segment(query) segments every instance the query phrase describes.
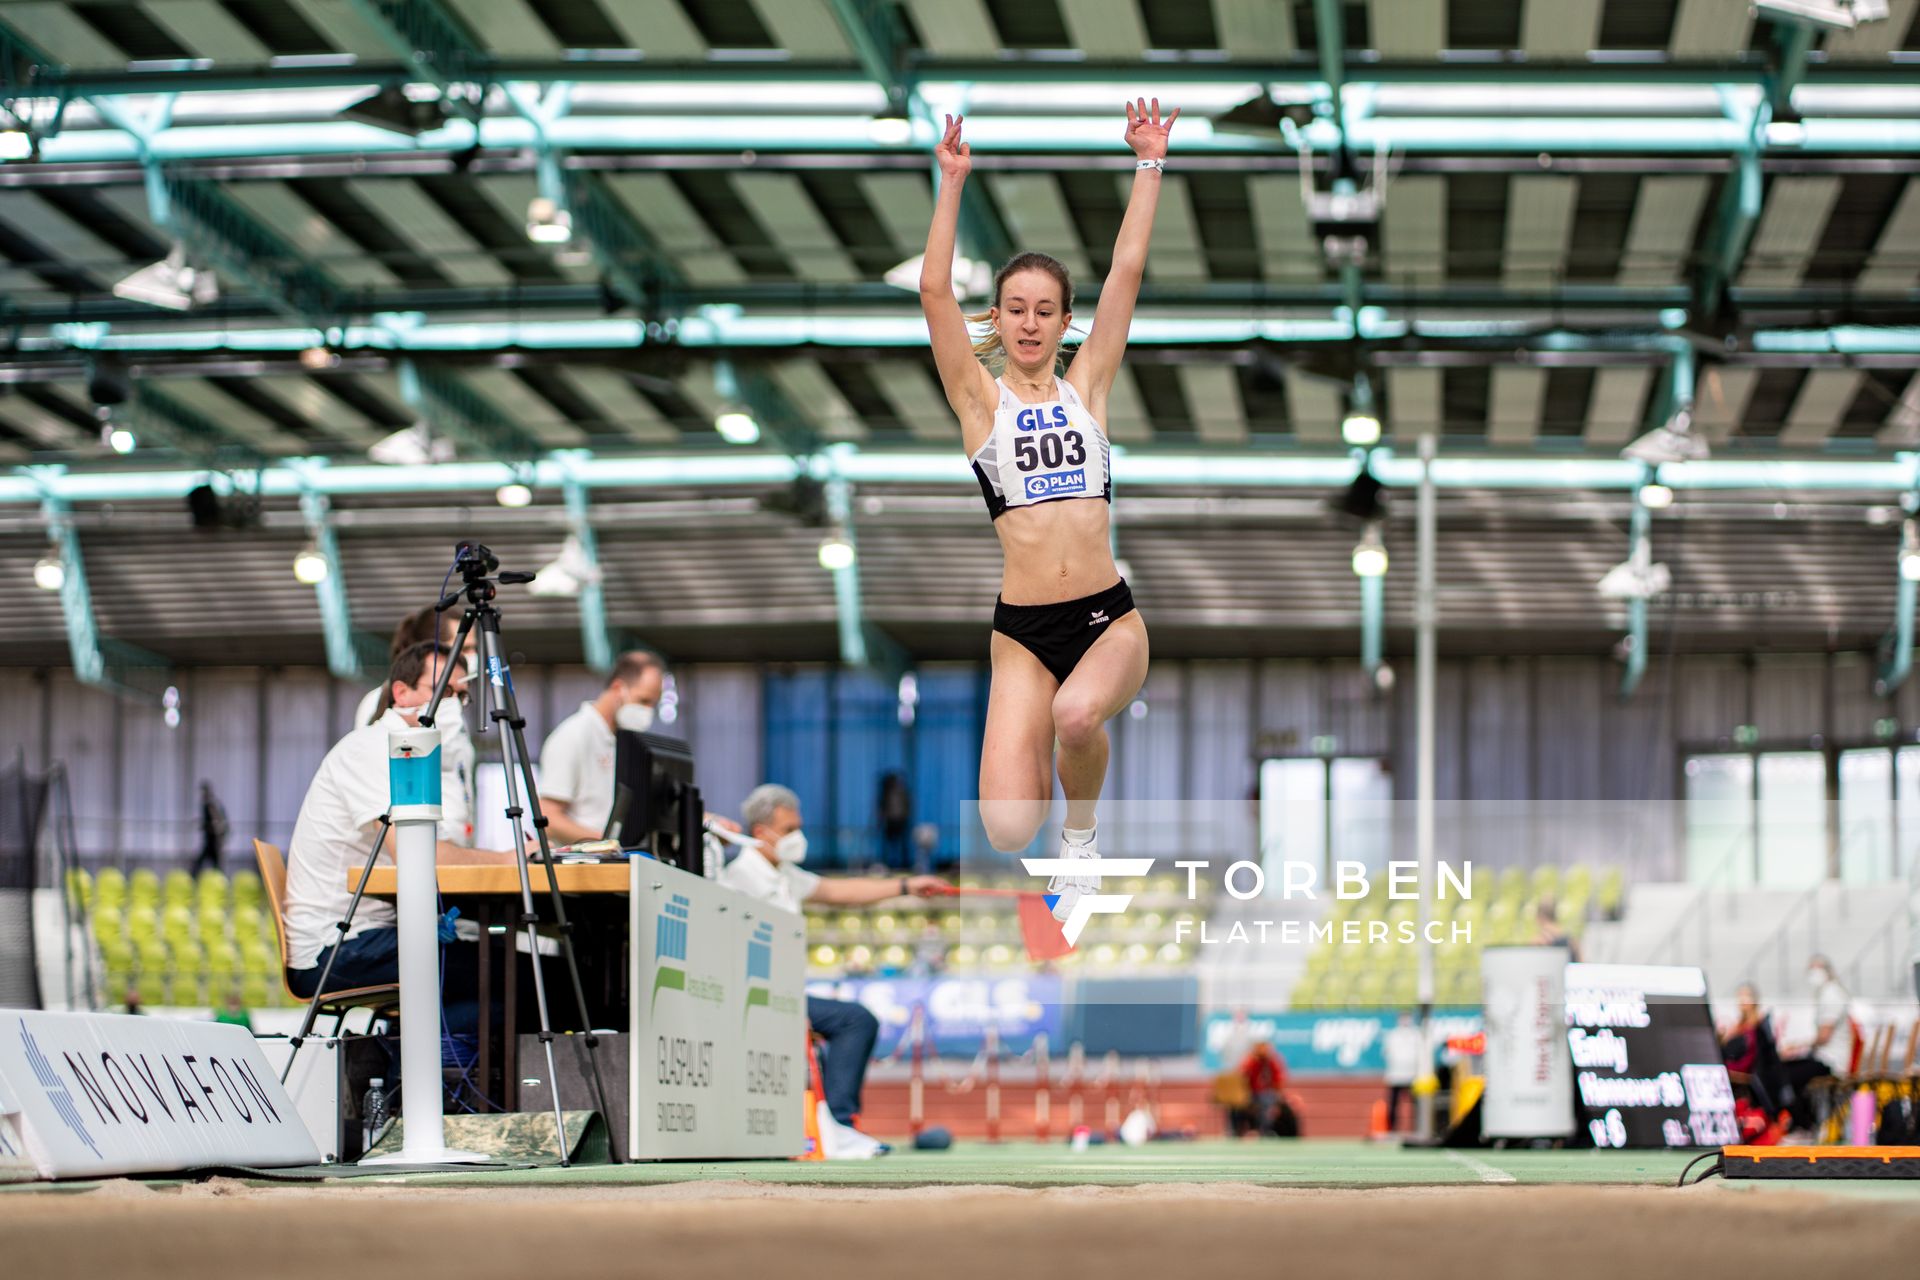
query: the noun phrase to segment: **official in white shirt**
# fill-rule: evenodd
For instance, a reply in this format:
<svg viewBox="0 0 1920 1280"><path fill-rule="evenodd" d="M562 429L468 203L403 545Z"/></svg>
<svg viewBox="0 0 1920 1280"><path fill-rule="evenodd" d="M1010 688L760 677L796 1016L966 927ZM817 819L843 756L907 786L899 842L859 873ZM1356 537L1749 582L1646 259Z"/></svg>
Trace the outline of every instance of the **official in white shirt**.
<svg viewBox="0 0 1920 1280"><path fill-rule="evenodd" d="M615 728L643 732L651 728L664 685L665 665L659 655L645 650L632 650L621 654L603 691L554 728L543 743L539 759L539 795L552 843L568 844L602 839L615 802Z"/></svg>
<svg viewBox="0 0 1920 1280"><path fill-rule="evenodd" d="M412 724L431 697L437 667L451 660L450 646L429 640L406 649L394 661L389 674L392 706L371 724L353 728L324 757L303 800L288 849L285 918L288 986L305 999L314 996L330 950L339 950L327 983L333 989L390 983L398 980L396 917L392 903L364 897L343 941L337 928L351 903L350 879L363 869L389 805L388 736L391 729ZM455 943L443 949L446 1012L451 1031L470 1033L476 1022L477 962L472 945ZM511 863L514 854L475 850L441 839L437 850L440 863ZM456 667L449 683L448 701L465 697L465 669ZM392 862L391 836L381 859Z"/></svg>
<svg viewBox="0 0 1920 1280"><path fill-rule="evenodd" d="M442 799L441 839L464 845L472 845L476 753L462 704L449 698L435 722L442 739ZM459 628L460 610L453 608L441 614L429 605L404 617L395 629L390 648L389 662L411 646L437 638L451 646ZM369 690L356 707L352 724L357 727L371 724L392 705L385 685ZM460 655L469 680L477 676L477 640L471 631Z"/></svg>
<svg viewBox="0 0 1920 1280"><path fill-rule="evenodd" d="M766 783L753 790L744 801L741 824L757 846L744 848L719 876L722 884L795 914L807 900L845 906L864 906L902 896L931 896L949 887L943 878L927 875L892 877L824 878L800 867L808 852L797 795L786 787ZM821 1073L825 1099L836 1122L850 1126L857 1112L864 1076L878 1032L877 1018L859 1003L808 996L807 1015L811 1028L827 1042Z"/></svg>

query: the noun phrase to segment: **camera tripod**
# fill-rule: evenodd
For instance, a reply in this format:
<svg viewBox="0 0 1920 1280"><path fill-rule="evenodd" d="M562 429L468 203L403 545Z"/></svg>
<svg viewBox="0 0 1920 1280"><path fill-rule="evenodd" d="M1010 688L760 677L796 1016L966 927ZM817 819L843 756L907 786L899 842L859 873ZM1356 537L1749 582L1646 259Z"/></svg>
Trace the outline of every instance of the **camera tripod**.
<svg viewBox="0 0 1920 1280"><path fill-rule="evenodd" d="M451 650L456 658L471 634L475 637L481 668L482 716L500 724L507 798L506 816L512 828L521 905L518 923L525 930L547 1076L553 1087L553 1111L561 1165L569 1164L545 980L538 948L538 919L529 872L520 788L524 786L543 865L557 933L583 1030L596 1105L603 1116L609 1115L597 1057L598 1038L594 1033L565 907L559 886L524 735L525 721L519 710L508 663L500 646L500 613L493 603L498 586L530 582L534 575L522 572L498 573L498 558L482 544L463 542L457 545L454 566L462 575L463 585L436 603L440 614L466 600L466 608ZM335 925L343 942L392 823L383 814L381 830L355 888L346 917ZM452 659L438 673L429 703L417 717L420 728L431 730L453 673ZM311 1030L319 1007L317 1000L309 1006L299 1034L293 1038L286 1073ZM323 993L338 950L337 944L329 953L317 990Z"/></svg>

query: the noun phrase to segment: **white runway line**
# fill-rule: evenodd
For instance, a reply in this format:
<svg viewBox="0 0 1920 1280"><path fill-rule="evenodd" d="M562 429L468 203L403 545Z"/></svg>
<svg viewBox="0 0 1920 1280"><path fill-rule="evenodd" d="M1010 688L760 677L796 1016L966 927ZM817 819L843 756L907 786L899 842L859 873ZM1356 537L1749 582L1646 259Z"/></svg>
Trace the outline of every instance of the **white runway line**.
<svg viewBox="0 0 1920 1280"><path fill-rule="evenodd" d="M1502 1184L1510 1184L1516 1181L1515 1177L1473 1157L1465 1155L1455 1150L1449 1149L1445 1154L1451 1159L1474 1172L1483 1183Z"/></svg>

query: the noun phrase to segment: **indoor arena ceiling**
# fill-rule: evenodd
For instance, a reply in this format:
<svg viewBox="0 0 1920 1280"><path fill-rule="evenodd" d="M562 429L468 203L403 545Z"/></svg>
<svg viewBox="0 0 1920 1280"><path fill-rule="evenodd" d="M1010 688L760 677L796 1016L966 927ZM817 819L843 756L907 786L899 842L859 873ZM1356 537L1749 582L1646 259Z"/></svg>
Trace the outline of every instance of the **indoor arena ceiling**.
<svg viewBox="0 0 1920 1280"><path fill-rule="evenodd" d="M815 562L820 533L741 484L716 495L661 480L568 490L538 482L528 509L495 508L491 481L410 498L357 482L318 505L272 496L258 525L185 543L178 496L67 501L51 478L196 472L243 493L262 466L310 457L362 471L376 445L535 470L560 458L713 465L854 450L887 474L851 490L860 550L854 608L917 656L972 656L998 553L964 484L914 485L923 458L950 458L959 436L933 375L915 296L882 278L919 252L930 215L932 122L963 110L975 154L962 249L988 263L1021 246L1054 251L1075 271L1087 322L1132 177L1118 108L1136 93L1181 105L1148 274L1108 427L1133 461L1261 458L1354 470L1341 419L1370 403L1394 452L1437 433L1443 458L1598 464L1690 402L1695 431L1722 461L1890 462L1920 439L1920 0L1890 0L1888 17L1832 31L1741 0L906 0L0 0L0 166L0 472L0 660L55 660L78 624L58 593L17 594L54 532L83 544L98 628L167 660L213 661L242 626L287 660L317 660L321 636L382 630L468 528L537 568L592 522L610 626L679 652L759 656L749 623L780 622L792 656L847 655L846 584ZM1775 478L1686 494L1650 535L1676 582L1651 612L1683 644L1871 645L1893 614L1899 480L1822 493ZM1328 650L1359 624L1353 536L1297 478L1270 494L1162 481L1119 511L1120 548L1166 652ZM1606 647L1623 623L1592 583L1626 553L1633 481L1443 490L1442 619L1462 643ZM219 289L179 312L127 296L126 278L172 254ZM1388 646L1412 625L1410 496L1386 520ZM580 651L573 601L524 605L524 633L542 654ZM1342 179L1384 200L1344 252L1324 199ZM324 528L341 589L293 584L287 563ZM743 408L765 429L749 446L723 441L716 420Z"/></svg>
<svg viewBox="0 0 1920 1280"><path fill-rule="evenodd" d="M1832 34L1754 17L1745 0L1389 0L1344 4L1237 0L285 0L4 2L6 101L35 128L39 160L0 165L1 449L9 462L102 456L90 374L130 375L129 418L154 452L349 455L431 413L398 374L406 358L443 377L469 415L467 452L529 454L559 445L642 451L713 445L719 358L775 405L788 440L950 445L955 431L931 377L914 297L880 278L919 251L932 204L924 116L963 107L979 160L970 217L983 257L1017 245L1052 249L1081 274L1085 318L1122 211L1129 163L1119 142L1119 100L1138 90L1183 104L1130 365L1113 394L1114 436L1140 445L1332 446L1356 371L1365 372L1390 438L1439 428L1450 448L1612 452L1664 406L1661 370L1682 341L1702 353L1697 402L1729 451L1856 452L1911 444L1920 433L1912 323L1920 318L1920 62L1913 0L1892 0L1890 17ZM1300 160L1277 120L1297 110L1319 188L1347 154L1365 188L1382 165L1386 202L1357 274L1329 264L1300 200ZM179 242L218 271L220 298L181 315L113 296L112 285ZM381 87L406 84L419 136L348 121L341 111ZM563 246L530 241L526 211L545 181L571 206L575 235ZM1266 90L1269 114L1233 132L1220 117ZM879 141L895 107L921 118L914 142ZM324 368L297 360L325 334L337 340Z"/></svg>

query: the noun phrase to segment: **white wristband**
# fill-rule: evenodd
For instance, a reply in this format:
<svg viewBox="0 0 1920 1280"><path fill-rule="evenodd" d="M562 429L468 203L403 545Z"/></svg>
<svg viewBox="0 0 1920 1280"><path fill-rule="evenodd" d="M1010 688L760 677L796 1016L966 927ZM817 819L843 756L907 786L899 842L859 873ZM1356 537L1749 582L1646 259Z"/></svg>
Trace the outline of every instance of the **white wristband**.
<svg viewBox="0 0 1920 1280"><path fill-rule="evenodd" d="M1136 164L1136 170L1147 170L1164 171L1165 163L1164 159L1157 158L1139 159Z"/></svg>

